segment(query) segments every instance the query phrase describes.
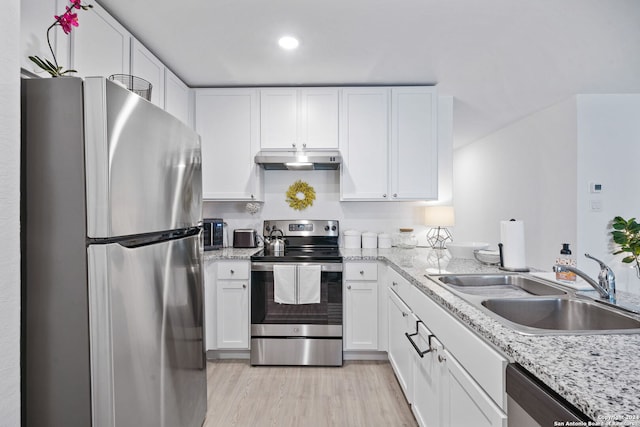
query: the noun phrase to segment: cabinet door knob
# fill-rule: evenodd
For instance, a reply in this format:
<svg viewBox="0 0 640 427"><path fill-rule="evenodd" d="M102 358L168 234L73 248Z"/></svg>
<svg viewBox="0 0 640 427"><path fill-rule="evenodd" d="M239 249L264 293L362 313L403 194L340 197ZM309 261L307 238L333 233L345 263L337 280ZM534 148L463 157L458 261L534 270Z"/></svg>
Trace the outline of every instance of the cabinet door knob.
<svg viewBox="0 0 640 427"><path fill-rule="evenodd" d="M233 269L231 269L230 272L230 274L234 274L235 273Z"/></svg>
<svg viewBox="0 0 640 427"><path fill-rule="evenodd" d="M392 284L392 286L397 286L397 282L393 281Z"/></svg>
<svg viewBox="0 0 640 427"><path fill-rule="evenodd" d="M397 198L397 193L394 193L393 196L395 198Z"/></svg>
<svg viewBox="0 0 640 427"><path fill-rule="evenodd" d="M245 285L244 283L242 286L243 289L246 289L247 287L246 283Z"/></svg>
<svg viewBox="0 0 640 427"><path fill-rule="evenodd" d="M444 356L440 354L438 356L438 361L441 362L441 363L446 361L446 356Z"/></svg>
<svg viewBox="0 0 640 427"><path fill-rule="evenodd" d="M303 144L303 148L306 148L306 145L308 144L304 143Z"/></svg>
<svg viewBox="0 0 640 427"><path fill-rule="evenodd" d="M252 200L255 198L254 194L251 194L250 197Z"/></svg>
<svg viewBox="0 0 640 427"><path fill-rule="evenodd" d="M407 317L409 315L407 314L408 313L402 312L402 316L405 317Z"/></svg>
<svg viewBox="0 0 640 427"><path fill-rule="evenodd" d="M351 285L348 285L347 288L349 290L351 290L352 286L351 288Z"/></svg>
<svg viewBox="0 0 640 427"><path fill-rule="evenodd" d="M359 275L364 275L364 271L362 270L361 269L359 273L361 274Z"/></svg>
<svg viewBox="0 0 640 427"><path fill-rule="evenodd" d="M383 198L387 198L387 194L386 193L382 195Z"/></svg>
<svg viewBox="0 0 640 427"><path fill-rule="evenodd" d="M292 147L295 148L296 146L296 144L294 143L292 143Z"/></svg>

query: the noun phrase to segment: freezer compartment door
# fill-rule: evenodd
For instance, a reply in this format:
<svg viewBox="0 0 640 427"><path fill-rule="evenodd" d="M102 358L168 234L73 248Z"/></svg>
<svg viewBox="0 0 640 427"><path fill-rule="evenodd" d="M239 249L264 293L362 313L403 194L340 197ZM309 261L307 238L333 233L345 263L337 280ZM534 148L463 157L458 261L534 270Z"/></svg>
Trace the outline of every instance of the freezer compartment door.
<svg viewBox="0 0 640 427"><path fill-rule="evenodd" d="M206 376L203 340L203 286L201 253L199 249L199 235L130 249L117 243L104 245L90 245L88 249L89 271L89 299L92 407L93 427L136 426L179 426L190 427L201 426L206 412Z"/></svg>
<svg viewBox="0 0 640 427"><path fill-rule="evenodd" d="M201 219L202 199L200 138L196 133L170 114L131 92L104 78L92 77L84 79L86 189L88 238L105 238L155 232L196 226Z"/></svg>

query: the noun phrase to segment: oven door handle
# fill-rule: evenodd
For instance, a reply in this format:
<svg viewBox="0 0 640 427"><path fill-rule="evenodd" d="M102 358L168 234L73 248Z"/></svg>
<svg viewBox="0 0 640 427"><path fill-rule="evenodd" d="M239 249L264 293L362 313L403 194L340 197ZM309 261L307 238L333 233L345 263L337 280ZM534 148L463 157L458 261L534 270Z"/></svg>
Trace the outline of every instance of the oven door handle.
<svg viewBox="0 0 640 427"><path fill-rule="evenodd" d="M274 265L320 265L321 269L321 272L343 272L343 264L340 262L333 263L311 262L288 262L284 261L280 262L265 262L257 261L251 263L251 271L257 271L262 272L269 271L273 271Z"/></svg>

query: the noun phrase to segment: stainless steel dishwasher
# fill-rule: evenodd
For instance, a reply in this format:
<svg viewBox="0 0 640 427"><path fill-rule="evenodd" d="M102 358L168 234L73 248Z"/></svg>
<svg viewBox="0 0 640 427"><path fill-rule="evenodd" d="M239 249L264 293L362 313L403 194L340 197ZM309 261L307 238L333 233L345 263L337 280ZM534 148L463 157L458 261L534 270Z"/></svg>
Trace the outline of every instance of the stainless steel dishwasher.
<svg viewBox="0 0 640 427"><path fill-rule="evenodd" d="M506 371L506 388L508 400L508 425L516 427L545 427L558 426L558 422L577 421L593 421L578 410L518 364L508 364Z"/></svg>

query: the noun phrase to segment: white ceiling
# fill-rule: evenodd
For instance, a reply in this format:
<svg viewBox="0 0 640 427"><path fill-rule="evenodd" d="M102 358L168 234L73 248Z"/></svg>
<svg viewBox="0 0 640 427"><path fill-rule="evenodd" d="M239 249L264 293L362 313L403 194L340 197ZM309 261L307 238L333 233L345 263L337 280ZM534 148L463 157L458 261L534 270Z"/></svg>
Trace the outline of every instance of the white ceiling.
<svg viewBox="0 0 640 427"><path fill-rule="evenodd" d="M518 119L577 93L615 93L640 92L640 0L209 0L156 1L134 0L97 0L191 87L273 85L436 84L440 94L455 96L454 145L460 146L478 139ZM295 51L283 51L277 45L278 37L285 34L297 35L301 46Z"/></svg>

